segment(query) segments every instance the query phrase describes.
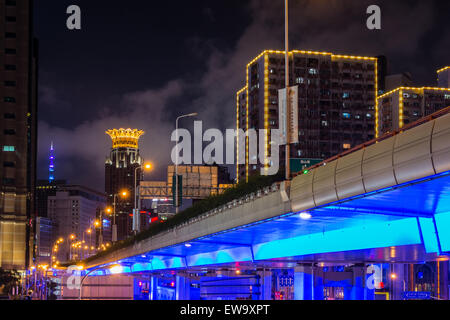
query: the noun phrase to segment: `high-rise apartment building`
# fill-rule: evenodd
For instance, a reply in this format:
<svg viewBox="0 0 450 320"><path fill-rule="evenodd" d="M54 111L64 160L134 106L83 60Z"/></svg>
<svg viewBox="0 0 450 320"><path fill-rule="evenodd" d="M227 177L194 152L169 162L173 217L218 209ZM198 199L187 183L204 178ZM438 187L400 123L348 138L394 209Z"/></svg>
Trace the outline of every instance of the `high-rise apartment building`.
<svg viewBox="0 0 450 320"><path fill-rule="evenodd" d="M59 186L54 196L48 196L48 216L54 224L53 241L60 238L66 239L58 256L61 261L68 261L70 250L68 238L72 234L76 236L75 241L85 241L82 247L87 246L89 251L96 243L96 236L94 232L88 233L87 230L93 228L94 222L98 217L98 212L105 209L106 203L106 198L105 194L96 191L82 186L71 185ZM108 223L106 220L103 224Z"/></svg>
<svg viewBox="0 0 450 320"><path fill-rule="evenodd" d="M112 138L112 149L110 155L106 160L105 165L105 191L107 195L107 202L110 207L114 207L114 198L116 198L116 204L115 208L116 214L115 220L117 227L117 240L122 240L132 234L132 215L134 206L135 176L137 173L136 181L139 185L141 175L140 168L143 162L139 152L138 143L139 139L145 132L137 129L113 129L106 132ZM126 198L119 197L119 193L123 190L127 190L127 194Z"/></svg>
<svg viewBox="0 0 450 320"><path fill-rule="evenodd" d="M306 158L325 159L374 138L377 134L375 123L377 116L376 96L381 82L378 78L380 66L376 57L337 55L332 53L294 50L289 52L289 86L298 86L298 128L299 142L290 146L290 159L301 159ZM236 113L237 117L237 128L246 131L250 129L279 129L278 116L279 112L278 99L278 90L285 87L285 51L265 50L246 66L246 86L237 93ZM260 170L262 164L250 164L249 153L248 139L246 139L246 148L245 164L237 166L237 177L244 180ZM284 166L284 148L280 148L280 171ZM269 150L269 132L264 143L266 150Z"/></svg>
<svg viewBox="0 0 450 320"><path fill-rule="evenodd" d="M378 130L381 134L397 130L408 124L416 121L423 117L431 114L450 105L450 88L424 87L400 87L382 95L377 98L379 107Z"/></svg>
<svg viewBox="0 0 450 320"><path fill-rule="evenodd" d="M34 192L36 173L36 156L37 68L38 52L37 40L33 39L32 10L33 0L0 0L0 264L0 268L23 270L27 268L32 257L32 223L34 216Z"/></svg>
<svg viewBox="0 0 450 320"><path fill-rule="evenodd" d="M397 130L408 124L416 121L423 117L429 115L446 107L450 106L450 88L449 84L450 76L450 67L445 67L437 71L438 79L438 87L418 87L402 85L393 89L388 92L377 97L377 103L379 107L378 120L378 131L381 134Z"/></svg>

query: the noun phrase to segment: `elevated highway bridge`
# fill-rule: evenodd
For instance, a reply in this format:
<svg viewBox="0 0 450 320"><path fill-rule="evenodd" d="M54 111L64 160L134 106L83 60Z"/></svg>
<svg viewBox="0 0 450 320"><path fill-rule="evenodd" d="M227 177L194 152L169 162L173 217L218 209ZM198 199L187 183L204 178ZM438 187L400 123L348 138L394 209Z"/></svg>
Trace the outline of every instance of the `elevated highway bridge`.
<svg viewBox="0 0 450 320"><path fill-rule="evenodd" d="M91 260L84 266L88 270L98 269L91 274L107 275L112 272L106 267L120 263L120 273L147 273L167 271L200 270L230 266L270 268L294 267L308 263L364 263L414 263L444 259L450 252L450 115L446 112L443 116L427 118L419 125L385 136L321 163L288 181L281 182L233 201L149 238Z"/></svg>

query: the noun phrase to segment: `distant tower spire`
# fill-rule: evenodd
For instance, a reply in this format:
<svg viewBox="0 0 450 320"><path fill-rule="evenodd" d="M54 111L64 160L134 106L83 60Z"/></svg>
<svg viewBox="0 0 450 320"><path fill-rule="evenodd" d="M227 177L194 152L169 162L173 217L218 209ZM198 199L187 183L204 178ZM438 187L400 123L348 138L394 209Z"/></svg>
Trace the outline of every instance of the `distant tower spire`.
<svg viewBox="0 0 450 320"><path fill-rule="evenodd" d="M54 174L55 170L54 163L54 151L53 140L51 143L49 158L49 182L52 183L55 179Z"/></svg>

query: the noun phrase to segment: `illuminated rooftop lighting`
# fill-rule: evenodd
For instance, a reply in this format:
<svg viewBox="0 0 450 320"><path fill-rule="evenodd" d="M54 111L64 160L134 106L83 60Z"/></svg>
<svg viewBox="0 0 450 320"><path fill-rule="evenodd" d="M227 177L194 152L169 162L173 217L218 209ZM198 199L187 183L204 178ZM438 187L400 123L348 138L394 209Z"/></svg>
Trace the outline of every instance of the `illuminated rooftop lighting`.
<svg viewBox="0 0 450 320"><path fill-rule="evenodd" d="M185 247L189 247L188 248L193 246L189 243L187 243L186 242Z"/></svg>
<svg viewBox="0 0 450 320"><path fill-rule="evenodd" d="M437 73L443 72L444 71L450 69L450 66L447 66L445 67L438 70L437 69Z"/></svg>
<svg viewBox="0 0 450 320"><path fill-rule="evenodd" d="M107 130L105 133L111 137L113 144L113 149L118 148L133 148L138 149L138 142L140 137L146 133L142 130L136 129L125 129L121 128L119 129L115 129Z"/></svg>

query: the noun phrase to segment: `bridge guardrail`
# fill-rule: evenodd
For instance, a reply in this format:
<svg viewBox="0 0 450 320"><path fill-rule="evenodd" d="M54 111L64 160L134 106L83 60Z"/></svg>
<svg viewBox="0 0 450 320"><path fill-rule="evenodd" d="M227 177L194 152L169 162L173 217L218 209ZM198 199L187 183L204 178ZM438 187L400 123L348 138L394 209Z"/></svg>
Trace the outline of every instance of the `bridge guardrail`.
<svg viewBox="0 0 450 320"><path fill-rule="evenodd" d="M357 147L352 151L329 159L320 164L310 168L308 174L298 175L292 180L290 195L292 210L297 212L306 210L370 192L420 179L450 170L450 107L436 114L431 115L427 121L422 119L419 123L412 124L410 128L384 136L374 142Z"/></svg>

